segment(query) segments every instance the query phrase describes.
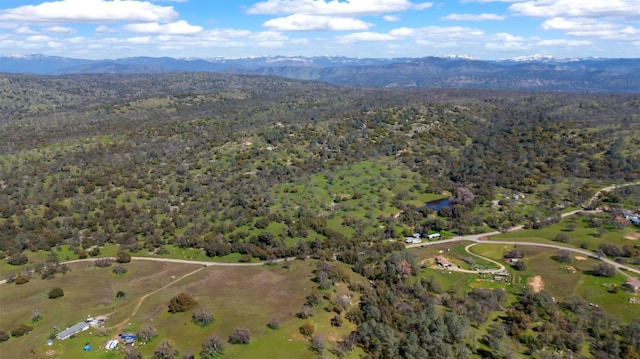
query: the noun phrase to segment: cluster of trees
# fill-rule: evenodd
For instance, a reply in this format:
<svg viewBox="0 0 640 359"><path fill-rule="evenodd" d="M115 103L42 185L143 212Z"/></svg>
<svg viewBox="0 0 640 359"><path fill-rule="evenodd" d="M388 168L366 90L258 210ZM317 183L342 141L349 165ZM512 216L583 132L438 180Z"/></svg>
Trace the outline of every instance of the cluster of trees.
<svg viewBox="0 0 640 359"><path fill-rule="evenodd" d="M10 337L19 337L25 335L29 333L34 329L33 327L26 324L20 324L20 325L16 327L9 332L3 331L5 330L0 330L0 343L4 342L10 339Z"/></svg>
<svg viewBox="0 0 640 359"><path fill-rule="evenodd" d="M561 96L449 90L442 92L428 90L405 93L383 90L362 91L256 77L237 78L214 74L169 75L116 77L82 76L51 79L36 77L13 78L17 87L49 89L49 94L23 101L43 103L35 113L32 106L18 107L0 123L1 142L0 171L4 179L0 194L0 248L15 264L24 259L17 254L26 249L49 249L60 244L70 244L82 257L106 242L116 242L131 250L157 249L168 244L205 249L210 257L240 252L262 258L292 255L284 245L286 238L301 239L314 232L328 238L333 236L326 224L331 215L310 207L287 211L277 204L272 189L280 184L308 180L311 175L376 158L394 158L394 164L415 172L415 183L435 192L450 189L456 206L436 219L406 205L407 193L399 191L380 205L396 207L403 214L398 218L356 218L350 221L361 237L384 238L394 234L395 225L451 229L466 234L486 222L500 229L524 219L515 211L490 212L481 217L471 214L474 207L494 198L496 186L524 192L566 178L640 179L638 154L629 150L637 123L623 120L634 112L630 95L611 96L567 94ZM561 199L578 205L593 193L578 180L566 190L547 195L540 218L547 218ZM287 225L280 233L268 233L267 226L271 221ZM81 99L62 90L67 85L87 95ZM253 237L236 229L247 224L258 231ZM356 189L350 198L367 201L367 195ZM113 97L114 89L121 89L132 97ZM621 120L625 126L610 126L601 131L593 130ZM53 98L72 102L52 105ZM59 148L51 143L74 143Z"/></svg>
<svg viewBox="0 0 640 359"><path fill-rule="evenodd" d="M500 230L524 221L534 228L555 222L560 201L580 206L594 194L587 180L640 180L640 155L636 149L640 132L636 95L554 94L445 90L403 91L336 88L327 85L257 77L238 77L215 74L165 74L150 76L72 76L53 78L14 75L9 79L13 106L0 114L0 252L11 265L26 266L25 250L49 250L66 243L81 258L100 255L100 246L109 242L121 245L116 262L128 263L131 252L143 250L162 252L168 245L203 249L209 257L240 253L244 260L311 256L321 260L313 279L321 291L340 281L349 282L349 272L329 262L334 256L374 284L357 286L362 298L357 308L334 301L334 326L348 319L358 328L329 349L340 355L359 345L370 358L397 357L468 357L479 348L464 344L473 326L484 325L492 311L509 306L513 313L491 325L490 336L466 342L483 341L493 357L508 357L514 342L529 345L532 352L546 346L572 350L588 340L594 355L630 356L637 336L623 331L631 329L599 314L549 303L543 294L523 293L515 303L508 303L500 290L443 291L435 279L417 279L418 263L402 249L404 244L381 241L398 236L398 226L422 231L449 230L463 234L488 225ZM329 205L312 201L316 192L326 192L340 180L330 173L365 161L382 161L388 169L366 176L371 191L350 187L348 194L336 193ZM544 184L537 210L523 215L507 200L496 210L487 206L499 187L511 191L535 191ZM436 213L413 202L411 193L451 191L451 206ZM170 313L189 311L198 305L193 297L183 292L168 303ZM218 356L225 348L219 336L212 336L202 348L202 357ZM307 327L303 330L315 352L326 350L326 340ZM153 353L156 358L178 356L174 343L162 341ZM601 247L606 256L638 255L633 248ZM239 327L227 340L232 343L248 343L251 334ZM206 326L214 319L212 314L194 310L193 321ZM319 299L312 295L299 313L308 318ZM608 200L615 201L628 197L631 189L617 189ZM312 177L325 173L326 187L313 189ZM32 270L13 276L16 283L29 281ZM139 337L148 342L157 334L146 327ZM597 324L603 322L613 328L607 335ZM110 260L98 259L96 266L112 266ZM351 211L349 200L365 211ZM328 224L341 222L342 232ZM593 269L606 276L608 267ZM58 266L45 264L42 273ZM300 191L295 184L315 190Z"/></svg>
<svg viewBox="0 0 640 359"><path fill-rule="evenodd" d="M520 353L542 358L566 355L580 355L586 344L592 356L599 358L636 358L640 350L640 319L626 325L596 306L591 306L581 297L569 297L559 303L546 292L534 292L524 288L511 303L503 290L474 288L470 291L464 291L454 288L444 292L441 285L433 279L415 277L408 271L406 276L398 275L404 265L397 259L410 257L407 253L397 252L389 256L370 262L384 269L366 274L374 286L353 286L363 295L358 306L350 309L345 318L357 325L357 329L328 349L340 356L356 346L362 347L368 358L404 357L409 358L470 358L476 355L491 358L514 358ZM477 329L485 326L496 310L504 313L488 325L487 335L476 337ZM615 275L615 268L604 263L596 266L593 271L606 275L612 270ZM512 256L519 257L518 251L513 251ZM557 257L564 257L566 253L559 253Z"/></svg>
<svg viewBox="0 0 640 359"><path fill-rule="evenodd" d="M209 359L219 357L223 355L225 350L225 341L219 333L214 333L201 345L200 358ZM177 357L180 353L175 342L171 340L165 339L156 344L154 349L152 358L157 359L172 359ZM231 344L249 344L251 337L249 329L242 327L236 327L229 336L227 342ZM144 324L137 333L138 339L144 343L148 343L157 338L158 334L157 330L149 324ZM125 353L125 359L141 359L142 355L138 350L133 347L128 347ZM186 351L181 357L186 359L195 357L193 353Z"/></svg>

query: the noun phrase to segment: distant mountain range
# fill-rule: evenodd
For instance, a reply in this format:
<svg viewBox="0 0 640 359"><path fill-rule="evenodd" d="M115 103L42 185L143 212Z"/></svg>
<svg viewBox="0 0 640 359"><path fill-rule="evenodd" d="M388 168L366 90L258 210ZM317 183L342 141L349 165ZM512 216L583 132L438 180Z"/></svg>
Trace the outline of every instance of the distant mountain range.
<svg viewBox="0 0 640 359"><path fill-rule="evenodd" d="M0 56L0 72L52 75L99 73L153 73L176 72L215 72L239 74L255 74L277 76L295 79L321 81L339 85L371 87L418 88L458 88L501 89L535 91L613 92L640 93L640 59L613 59L593 58L559 59L540 55L492 61L474 59L464 56L452 56L413 58L358 58L323 56L319 57L296 57L274 56L232 59L218 58L209 59L136 57L108 60L91 60L39 55Z"/></svg>

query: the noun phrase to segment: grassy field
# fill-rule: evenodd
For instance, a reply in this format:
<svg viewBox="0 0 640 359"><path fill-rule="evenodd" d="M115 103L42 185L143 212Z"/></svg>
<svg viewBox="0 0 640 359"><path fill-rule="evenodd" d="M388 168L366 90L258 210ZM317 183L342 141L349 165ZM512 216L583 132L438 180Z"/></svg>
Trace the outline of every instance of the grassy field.
<svg viewBox="0 0 640 359"><path fill-rule="evenodd" d="M499 234L491 237L492 240L513 240L534 241L544 243L552 243L553 239L560 233L568 235L570 239L568 243L576 247L581 247L591 250L596 250L601 243L610 243L618 246L631 245L637 245L636 241L628 239L640 235L640 228L631 226L620 229L614 228L610 226L603 225L603 232L599 233L597 228L593 226L593 219L601 221L609 215L602 213L589 214L579 214L562 219L560 222L547 227L512 232Z"/></svg>
<svg viewBox="0 0 640 359"><path fill-rule="evenodd" d="M571 263L559 263L552 258L558 251L541 248L531 247L518 247L525 255L524 260L528 267L522 271L511 271L514 275L514 289L521 288L528 285L529 278L540 275L544 284L544 289L560 301L569 296L576 295L583 297L587 301L600 306L607 312L616 316L624 321L630 321L640 316L640 304L629 304L629 298L640 298L637 293L632 293L620 287L628 279L618 272L615 277L598 277L589 273L599 261L592 258L585 259L573 257ZM514 248L510 245L499 245L479 244L471 248L473 252L492 259L500 260L504 252ZM609 288L618 287L617 293L610 293Z"/></svg>
<svg viewBox="0 0 640 359"><path fill-rule="evenodd" d="M121 358L122 354L104 352L104 344L121 332L135 331L147 323L158 329L159 337L172 340L181 353L189 352L198 353L203 342L215 332L225 338L237 327L247 327L251 332L252 342L247 345L227 345L225 358L280 358L284 357L311 358L315 356L308 348L308 339L299 334L298 328L306 321L312 322L318 332L331 343L354 328L346 321L342 328L331 327L329 323L334 313L325 311L322 304L316 310L316 315L305 320L294 317L315 285L311 280L311 272L315 267L315 261L293 261L289 269L279 266L241 267L216 267L136 261L126 265L129 270L125 275L116 275L108 268L100 269L85 263L71 264L72 271L48 281L36 279L22 285L4 284L0 293L0 329L8 331L23 323L34 326L33 332L0 344L0 352L3 358L33 357L38 358ZM199 303L198 307L212 312L216 322L203 329L191 322L191 312L171 314L166 310L169 299L183 291L193 295ZM79 321L86 319L88 315L109 315L104 329L93 329L63 341L56 340L52 346L45 345L46 340L53 334ZM47 298L47 291L56 285L64 289L64 297L53 300ZM139 348L147 358L161 339L156 339ZM344 283L327 290L333 295L349 292ZM268 329L266 325L274 317L282 322L279 330ZM34 311L42 312L43 318L35 323L30 322ZM127 295L122 299L115 299L115 293L121 289ZM189 273L193 273L165 289L161 288ZM92 344L94 351L82 352L84 344ZM357 351L349 356L357 358Z"/></svg>

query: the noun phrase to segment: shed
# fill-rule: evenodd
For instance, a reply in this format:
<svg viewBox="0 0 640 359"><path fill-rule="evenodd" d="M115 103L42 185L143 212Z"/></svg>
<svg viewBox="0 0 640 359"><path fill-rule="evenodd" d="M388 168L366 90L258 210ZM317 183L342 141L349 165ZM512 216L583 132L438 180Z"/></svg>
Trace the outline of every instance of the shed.
<svg viewBox="0 0 640 359"><path fill-rule="evenodd" d="M633 279L629 279L625 284L622 285L626 288L634 292L636 292L640 290L640 279L635 278L631 278Z"/></svg>
<svg viewBox="0 0 640 359"><path fill-rule="evenodd" d="M75 334L85 331L89 329L89 325L85 322L79 322L72 326L67 328L56 335L56 338L62 340L66 339Z"/></svg>
<svg viewBox="0 0 640 359"><path fill-rule="evenodd" d="M450 260L446 258L441 255L437 255L435 259L437 264L444 268L449 268L453 266L453 264Z"/></svg>

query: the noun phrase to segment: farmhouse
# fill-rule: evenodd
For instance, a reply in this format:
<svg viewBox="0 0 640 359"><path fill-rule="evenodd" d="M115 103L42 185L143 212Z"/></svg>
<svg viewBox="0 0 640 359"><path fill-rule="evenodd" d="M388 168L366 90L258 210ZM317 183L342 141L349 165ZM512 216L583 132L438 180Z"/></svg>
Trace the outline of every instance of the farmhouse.
<svg viewBox="0 0 640 359"><path fill-rule="evenodd" d="M56 336L59 340L63 340L68 338L73 335L87 330L89 329L89 325L85 322L79 322L74 325L70 327L67 328L56 335Z"/></svg>
<svg viewBox="0 0 640 359"><path fill-rule="evenodd" d="M453 263L448 259L442 256L443 255L438 255L435 259L437 264L441 266L443 268L449 268L453 267Z"/></svg>
<svg viewBox="0 0 640 359"><path fill-rule="evenodd" d="M640 279L634 278L630 279L622 286L634 292L638 292L636 291L640 290Z"/></svg>
<svg viewBox="0 0 640 359"><path fill-rule="evenodd" d="M432 234L428 234L427 237L429 239L433 239L442 237L440 233L434 233Z"/></svg>

